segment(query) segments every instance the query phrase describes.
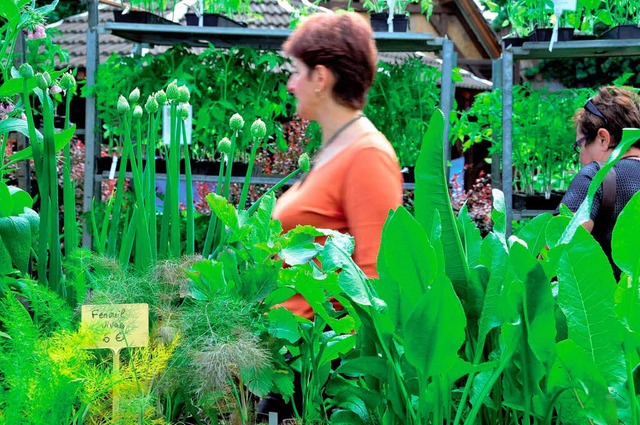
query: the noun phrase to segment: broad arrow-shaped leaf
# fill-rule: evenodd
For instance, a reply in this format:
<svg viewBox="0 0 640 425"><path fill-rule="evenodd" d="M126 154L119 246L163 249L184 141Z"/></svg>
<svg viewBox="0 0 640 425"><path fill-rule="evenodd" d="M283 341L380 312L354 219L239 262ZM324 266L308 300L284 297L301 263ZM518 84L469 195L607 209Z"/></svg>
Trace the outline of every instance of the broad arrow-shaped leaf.
<svg viewBox="0 0 640 425"><path fill-rule="evenodd" d="M432 116L427 132L423 137L421 151L416 164L415 177L415 219L423 226L425 233L430 234L434 220L435 210L439 212L442 228L442 244L445 256L446 273L463 301L466 297L466 290L469 272L467 262L451 205L447 178L445 174L445 163L443 146L444 128L444 116L441 110L435 110Z"/></svg>
<svg viewBox="0 0 640 425"><path fill-rule="evenodd" d="M566 316L569 337L590 355L595 364L609 384L618 384L627 379L622 350L622 327L614 313L614 293L616 285L610 265L601 247L584 228L578 228L572 240L560 258L558 273L558 304Z"/></svg>
<svg viewBox="0 0 640 425"><path fill-rule="evenodd" d="M27 217L13 216L0 218L0 238L15 264L21 272L26 273L30 256L31 244L31 227Z"/></svg>
<svg viewBox="0 0 640 425"><path fill-rule="evenodd" d="M447 277L441 274L433 283L422 297L404 325L405 353L409 362L417 369L424 379L435 375L447 373L456 362L458 358L457 352L465 339L466 318L461 304L453 289L452 285Z"/></svg>
<svg viewBox="0 0 640 425"><path fill-rule="evenodd" d="M632 277L632 281L636 281L640 276L640 236L640 196L640 191L632 197L618 217L613 233L612 242L612 254L615 264L628 275Z"/></svg>
<svg viewBox="0 0 640 425"><path fill-rule="evenodd" d="M389 218L383 230L382 239L382 252L384 256L379 259L378 266L381 277L385 280L378 286L379 296L384 300L388 307L388 314L399 332L404 323L408 322L409 315L415 310L416 306L432 283L438 271L436 255L428 240L423 228L403 207L399 207Z"/></svg>

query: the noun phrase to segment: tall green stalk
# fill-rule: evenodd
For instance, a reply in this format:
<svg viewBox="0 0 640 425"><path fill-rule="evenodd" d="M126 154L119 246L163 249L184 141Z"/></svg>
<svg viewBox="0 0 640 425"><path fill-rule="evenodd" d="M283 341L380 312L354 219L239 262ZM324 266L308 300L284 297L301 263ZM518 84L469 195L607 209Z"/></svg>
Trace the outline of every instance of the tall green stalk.
<svg viewBox="0 0 640 425"><path fill-rule="evenodd" d="M248 192L251 176L253 172L254 161L261 143L266 134L266 125L262 120L258 119L252 124L250 131L253 140L253 144L248 164L248 168L246 173L244 182L242 188L240 199L238 205L238 209L245 209Z"/></svg>
<svg viewBox="0 0 640 425"><path fill-rule="evenodd" d="M75 183L71 177L71 163L70 144L67 144L64 149L63 176L64 212L64 231L63 236L65 251L65 256L71 255L79 247L79 240L75 203ZM71 74L67 73L62 78L60 82L61 88L66 91L65 118L64 129L70 128L70 108L71 100L75 91L75 82Z"/></svg>

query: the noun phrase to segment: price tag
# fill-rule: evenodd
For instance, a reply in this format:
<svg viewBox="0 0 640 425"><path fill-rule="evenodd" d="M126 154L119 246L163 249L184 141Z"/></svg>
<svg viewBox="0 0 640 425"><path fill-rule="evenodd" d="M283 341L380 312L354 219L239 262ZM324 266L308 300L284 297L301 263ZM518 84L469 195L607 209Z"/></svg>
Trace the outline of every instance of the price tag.
<svg viewBox="0 0 640 425"><path fill-rule="evenodd" d="M148 304L106 304L104 305L82 305L81 310L81 318L82 326L95 330L100 333L94 345L85 348L95 349L108 348L117 351L122 348L147 346L149 337L148 326Z"/></svg>
<svg viewBox="0 0 640 425"><path fill-rule="evenodd" d="M115 174L117 166L118 161L118 157L115 155L113 155L112 159L112 163L110 169L109 175L109 179L112 180L115 178Z"/></svg>
<svg viewBox="0 0 640 425"><path fill-rule="evenodd" d="M576 9L577 4L577 0L554 0L554 10L566 10L575 11Z"/></svg>

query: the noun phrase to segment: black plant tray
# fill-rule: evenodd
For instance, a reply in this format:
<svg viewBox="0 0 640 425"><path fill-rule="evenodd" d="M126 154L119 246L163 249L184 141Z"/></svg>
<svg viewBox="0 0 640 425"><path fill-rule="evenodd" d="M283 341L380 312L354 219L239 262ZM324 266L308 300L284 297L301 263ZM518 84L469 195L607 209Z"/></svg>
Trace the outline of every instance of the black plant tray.
<svg viewBox="0 0 640 425"><path fill-rule="evenodd" d="M521 193L513 193L512 198L512 205L514 210L548 210L548 211L557 209L564 194L559 192L552 192L547 200L543 194L526 195Z"/></svg>
<svg viewBox="0 0 640 425"><path fill-rule="evenodd" d="M222 15L213 13L204 13L203 16L203 26L212 27L238 27L242 28L247 26L247 24L230 19ZM188 13L185 15L187 26L199 26L199 19L197 15L193 13Z"/></svg>
<svg viewBox="0 0 640 425"><path fill-rule="evenodd" d="M610 29L603 33L600 37L602 39L635 39L640 38L640 29L637 25L629 24L627 25L622 25L614 27Z"/></svg>
<svg viewBox="0 0 640 425"><path fill-rule="evenodd" d="M529 34L529 41L534 42L550 42L553 32L553 28L544 28L542 29L537 29L533 31ZM564 41L568 41L572 40L575 29L573 28L558 28L558 42Z"/></svg>
<svg viewBox="0 0 640 425"><path fill-rule="evenodd" d="M514 47L518 47L523 46L524 42L529 41L529 37L506 37L502 39L503 45L506 49L510 46Z"/></svg>
<svg viewBox="0 0 640 425"><path fill-rule="evenodd" d="M388 32L388 25L387 23L388 15L387 11L382 13L371 13L371 25L374 32ZM408 32L408 25L409 21L407 15L398 14L394 14L393 20L392 22L393 32Z"/></svg>
<svg viewBox="0 0 640 425"><path fill-rule="evenodd" d="M124 13L120 10L114 10L113 13L115 22L124 23L156 24L160 24L179 25L160 16L144 11L129 11L128 13Z"/></svg>

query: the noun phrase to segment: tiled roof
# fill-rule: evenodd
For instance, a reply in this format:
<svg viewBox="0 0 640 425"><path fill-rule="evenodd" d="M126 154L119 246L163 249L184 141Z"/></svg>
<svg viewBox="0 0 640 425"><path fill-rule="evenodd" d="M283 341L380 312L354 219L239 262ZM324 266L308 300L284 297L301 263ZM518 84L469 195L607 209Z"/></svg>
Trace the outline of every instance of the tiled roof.
<svg viewBox="0 0 640 425"><path fill-rule="evenodd" d="M86 36L88 25L88 12L69 17L59 22L48 25L55 28L61 33L53 37L54 41L69 52L70 59L68 64L61 64L73 67L86 66ZM261 19L248 20L248 28L284 29L289 28L290 18L292 10L290 5L285 2L277 0L264 0L250 4L252 12L261 15ZM130 41L103 31L99 36L99 43L100 63L105 62L107 58L113 54L121 56L131 55L135 44ZM491 82L479 78L467 71L462 70L463 81L455 84L460 87L482 90L487 90L491 88ZM99 25L113 21L113 13L114 7L100 4L98 13ZM391 62L396 62L414 54L402 53L380 53L380 59ZM434 66L440 67L442 62L439 58L421 55L424 62ZM170 47L164 46L155 46L147 52L154 54L165 51ZM295 7L299 0L294 0L291 2Z"/></svg>
<svg viewBox="0 0 640 425"><path fill-rule="evenodd" d="M54 36L54 42L69 52L70 60L66 65L76 67L85 65L86 47L86 37L88 25L88 12L75 15L55 23L50 24L49 27L54 27L61 33ZM276 29L289 29L291 11L287 5L276 0L263 0L259 3L252 3L251 8L252 12L261 15L262 18L248 21L248 27L253 28ZM100 62L103 62L114 53L122 56L131 55L135 43L105 32L99 34L100 52ZM100 4L98 13L99 25L113 21L113 13L114 7ZM150 53L157 53L167 50L169 47L157 46L152 49Z"/></svg>
<svg viewBox="0 0 640 425"><path fill-rule="evenodd" d="M290 19L292 11L291 6L284 2L280 2L277 0L262 0L260 3L254 2L251 5L251 12L262 15L261 19L248 23L250 28L282 29L289 29Z"/></svg>

